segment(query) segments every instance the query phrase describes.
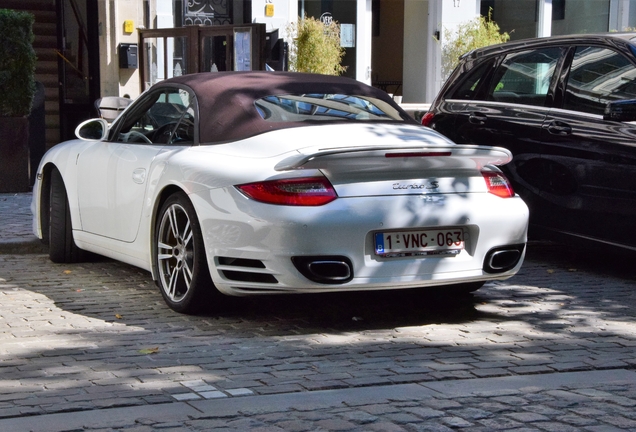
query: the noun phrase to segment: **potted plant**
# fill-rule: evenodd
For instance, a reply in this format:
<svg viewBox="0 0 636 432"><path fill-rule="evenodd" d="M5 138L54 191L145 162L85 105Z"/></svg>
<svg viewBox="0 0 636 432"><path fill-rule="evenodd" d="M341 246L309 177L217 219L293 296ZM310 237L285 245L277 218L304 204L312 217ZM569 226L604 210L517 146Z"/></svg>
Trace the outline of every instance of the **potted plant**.
<svg viewBox="0 0 636 432"><path fill-rule="evenodd" d="M30 113L36 88L35 83L35 69L36 57L32 44L34 37L32 28L35 19L30 13L5 9L0 9L0 76L0 87L4 96L0 99L0 193L25 192L29 190L29 158L28 139L29 122L27 117Z"/></svg>
<svg viewBox="0 0 636 432"><path fill-rule="evenodd" d="M340 64L346 50L340 46L340 26L334 21L326 24L317 19L307 16L288 26L288 31L292 39L290 46L290 70L298 72L315 73L329 75L339 75L347 69Z"/></svg>
<svg viewBox="0 0 636 432"><path fill-rule="evenodd" d="M452 31L448 29L444 28L444 40L442 46L442 76L445 81L459 62L460 56L474 49L491 45L507 42L510 38L509 34L505 32L501 33L500 28L492 19L492 9L490 9L488 17L480 16L466 22L461 23Z"/></svg>

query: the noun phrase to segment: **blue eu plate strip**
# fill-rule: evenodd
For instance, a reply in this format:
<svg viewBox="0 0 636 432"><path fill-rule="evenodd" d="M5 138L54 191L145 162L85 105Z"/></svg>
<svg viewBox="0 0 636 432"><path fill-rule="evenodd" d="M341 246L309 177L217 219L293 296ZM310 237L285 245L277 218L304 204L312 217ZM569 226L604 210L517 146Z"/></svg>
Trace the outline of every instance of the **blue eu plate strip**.
<svg viewBox="0 0 636 432"><path fill-rule="evenodd" d="M384 244L383 233L375 233L375 245L376 253L384 253Z"/></svg>

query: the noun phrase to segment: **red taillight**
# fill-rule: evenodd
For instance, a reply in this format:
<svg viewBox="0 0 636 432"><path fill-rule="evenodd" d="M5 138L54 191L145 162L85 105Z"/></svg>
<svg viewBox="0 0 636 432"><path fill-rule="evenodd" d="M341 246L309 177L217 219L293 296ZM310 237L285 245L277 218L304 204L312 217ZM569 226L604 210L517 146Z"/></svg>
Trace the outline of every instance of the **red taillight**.
<svg viewBox="0 0 636 432"><path fill-rule="evenodd" d="M434 115L434 113L429 111L425 114L424 115L421 120L421 124L428 127L433 119Z"/></svg>
<svg viewBox="0 0 636 432"><path fill-rule="evenodd" d="M489 192L499 197L505 198L514 197L515 193L510 183L503 173L494 171L481 171L486 183Z"/></svg>
<svg viewBox="0 0 636 432"><path fill-rule="evenodd" d="M251 198L258 201L270 204L297 206L318 206L326 204L336 199L337 195L333 187L327 179L323 177L311 177L307 178L286 179L266 181L246 184L235 186L246 195Z"/></svg>

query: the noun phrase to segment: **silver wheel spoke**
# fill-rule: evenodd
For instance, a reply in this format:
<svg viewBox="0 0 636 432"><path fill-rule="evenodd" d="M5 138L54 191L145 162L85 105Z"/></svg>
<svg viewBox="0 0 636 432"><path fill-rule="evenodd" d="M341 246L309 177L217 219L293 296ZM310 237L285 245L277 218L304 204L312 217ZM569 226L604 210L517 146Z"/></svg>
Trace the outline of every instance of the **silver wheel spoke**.
<svg viewBox="0 0 636 432"><path fill-rule="evenodd" d="M170 276L169 285L168 295L170 299L175 300L176 294L176 286L178 279L178 272L179 274L177 267L176 267L172 269L172 272Z"/></svg>
<svg viewBox="0 0 636 432"><path fill-rule="evenodd" d="M169 228L172 232L175 238L178 239L179 237L178 229L177 225L176 208L177 207L173 206L169 209L168 213L169 221Z"/></svg>
<svg viewBox="0 0 636 432"><path fill-rule="evenodd" d="M189 218L187 221L186 227L184 228L183 237L183 246L187 246L191 240L193 236L193 232L191 228Z"/></svg>
<svg viewBox="0 0 636 432"><path fill-rule="evenodd" d="M184 263L182 271L184 279L185 282L188 290L189 290L192 280L192 274L193 276L192 270L189 265L187 261L184 261Z"/></svg>
<svg viewBox="0 0 636 432"><path fill-rule="evenodd" d="M158 245L158 259L160 260L164 260L172 258L172 254L173 246L171 246L165 243L159 242Z"/></svg>

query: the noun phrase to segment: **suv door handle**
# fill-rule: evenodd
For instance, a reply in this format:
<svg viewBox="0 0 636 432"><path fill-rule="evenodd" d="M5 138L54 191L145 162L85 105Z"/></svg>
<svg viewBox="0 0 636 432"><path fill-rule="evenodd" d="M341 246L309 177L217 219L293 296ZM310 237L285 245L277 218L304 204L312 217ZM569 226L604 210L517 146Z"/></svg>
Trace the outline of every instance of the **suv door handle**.
<svg viewBox="0 0 636 432"><path fill-rule="evenodd" d="M487 116L476 112L472 112L469 116L469 121L471 124L482 125L487 121Z"/></svg>
<svg viewBox="0 0 636 432"><path fill-rule="evenodd" d="M572 132L572 127L567 124L562 122L556 121L552 121L552 122L548 124L547 129L549 133L556 135L570 135Z"/></svg>

